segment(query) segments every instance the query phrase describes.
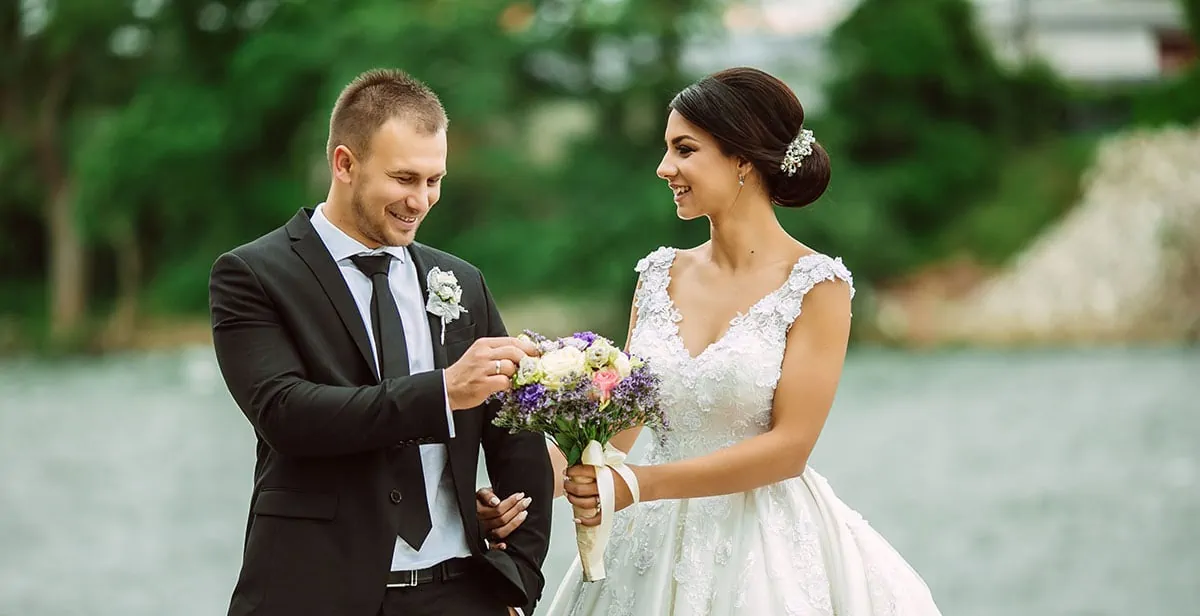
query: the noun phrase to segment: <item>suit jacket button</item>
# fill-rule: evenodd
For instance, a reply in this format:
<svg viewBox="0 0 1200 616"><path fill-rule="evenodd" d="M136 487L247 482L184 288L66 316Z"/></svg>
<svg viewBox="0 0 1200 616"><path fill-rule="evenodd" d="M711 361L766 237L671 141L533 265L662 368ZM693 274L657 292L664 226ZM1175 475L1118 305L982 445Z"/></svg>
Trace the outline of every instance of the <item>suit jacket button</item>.
<svg viewBox="0 0 1200 616"><path fill-rule="evenodd" d="M389 494L390 500L394 503L399 503L401 500L401 492L397 489L392 489Z"/></svg>

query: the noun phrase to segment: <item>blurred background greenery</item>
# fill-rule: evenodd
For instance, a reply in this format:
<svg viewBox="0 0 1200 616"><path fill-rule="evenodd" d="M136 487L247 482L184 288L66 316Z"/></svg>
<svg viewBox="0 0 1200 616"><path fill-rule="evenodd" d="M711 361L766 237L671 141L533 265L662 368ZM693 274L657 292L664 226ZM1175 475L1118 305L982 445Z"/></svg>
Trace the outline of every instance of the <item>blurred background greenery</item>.
<svg viewBox="0 0 1200 616"><path fill-rule="evenodd" d="M858 337L872 337L872 294L935 265L968 259L983 269L1003 266L1072 208L1098 139L1133 126L1193 122L1200 114L1200 70L1190 63L1195 44L1181 52L1162 46L1159 64L1132 76L1064 76L1024 43L1035 14L1027 0L1013 4L1001 35L981 25L980 9L965 0L759 3L701 0L495 2L490 0L359 0L336 3L264 0L137 0L125 2L10 0L0 12L0 122L0 351L97 351L204 337L207 271L218 253L260 235L323 197L329 179L323 154L329 108L340 87L365 68L386 64L410 70L441 94L452 118L450 172L443 200L421 231L421 239L479 264L502 303L514 309L550 300L616 338L623 337L635 260L660 244L692 245L706 238L706 225L679 223L656 169L667 101L688 82L739 57L775 72L801 91L813 126L834 159L834 181L828 194L812 209L779 212L789 230L816 248L846 258L862 291ZM1196 37L1197 1L1125 27L1161 41Z"/></svg>
<svg viewBox="0 0 1200 616"><path fill-rule="evenodd" d="M467 258L484 270L511 331L530 326L551 335L586 327L624 340L636 260L659 245L692 246L708 237L704 222L678 222L666 184L655 177L669 98L702 74L733 65L757 65L793 85L833 162L833 185L814 207L778 213L791 233L817 250L844 258L856 281L854 348L812 464L925 576L945 613L965 616L1194 614L1200 601L1200 418L1195 377L1200 370L1200 210L1200 0L0 0L0 357L0 616L211 614L225 610L239 561L253 466L254 436L224 388L210 345L206 278L216 255L271 229L324 197L329 182L324 150L329 109L342 85L364 69L386 65L408 70L440 93L451 117L449 174L441 201L420 230L420 240ZM545 575L551 593L574 554L569 509L559 500Z"/></svg>

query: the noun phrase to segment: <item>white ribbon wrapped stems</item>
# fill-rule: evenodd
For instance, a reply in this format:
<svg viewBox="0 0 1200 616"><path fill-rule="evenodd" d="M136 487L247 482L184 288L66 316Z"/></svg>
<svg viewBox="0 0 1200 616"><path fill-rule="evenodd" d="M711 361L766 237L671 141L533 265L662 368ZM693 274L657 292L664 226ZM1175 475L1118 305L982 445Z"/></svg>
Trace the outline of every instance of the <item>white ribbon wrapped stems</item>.
<svg viewBox="0 0 1200 616"><path fill-rule="evenodd" d="M594 467L599 496L601 521L599 525L592 527L576 524L577 543L584 579L589 582L605 579L604 554L612 528L615 503L615 491L612 473L616 472L624 479L632 495L632 504L640 503L640 490L636 475L624 463L626 454L609 443L603 445L592 439L582 453L582 463ZM593 512L573 507L576 517L590 517Z"/></svg>

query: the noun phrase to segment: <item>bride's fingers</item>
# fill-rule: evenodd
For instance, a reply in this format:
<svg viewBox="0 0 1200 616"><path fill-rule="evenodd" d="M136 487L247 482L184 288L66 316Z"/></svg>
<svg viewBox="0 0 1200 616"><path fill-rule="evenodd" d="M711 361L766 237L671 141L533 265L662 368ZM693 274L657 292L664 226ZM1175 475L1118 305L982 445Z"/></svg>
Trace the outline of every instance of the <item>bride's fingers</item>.
<svg viewBox="0 0 1200 616"><path fill-rule="evenodd" d="M528 515L527 511L522 510L519 514L516 515L503 526L492 531L492 536L498 540L502 540L506 538L524 522Z"/></svg>
<svg viewBox="0 0 1200 616"><path fill-rule="evenodd" d="M596 508L594 514L590 516L576 515L574 520L576 524L588 527L598 526L602 520L602 515L598 507Z"/></svg>
<svg viewBox="0 0 1200 616"><path fill-rule="evenodd" d="M568 481L574 481L580 483L591 483L595 481L595 468L589 465L585 465L577 464L566 469L565 474Z"/></svg>
<svg viewBox="0 0 1200 616"><path fill-rule="evenodd" d="M498 515L497 508L502 502L494 493L490 487L480 488L476 493L476 500L477 518L484 519L494 517Z"/></svg>
<svg viewBox="0 0 1200 616"><path fill-rule="evenodd" d="M568 477L564 482L564 491L569 495L573 495L579 497L598 496L598 486L595 482L586 483L582 483L575 481Z"/></svg>
<svg viewBox="0 0 1200 616"><path fill-rule="evenodd" d="M598 509L600 505L599 504L599 496L590 496L582 497L569 494L568 493L567 498L572 505L581 509L589 510Z"/></svg>
<svg viewBox="0 0 1200 616"><path fill-rule="evenodd" d="M490 526L495 527L506 525L519 515L526 510L531 502L531 497L524 497L523 493L517 493L512 496L519 498L517 501L498 517L490 521Z"/></svg>
<svg viewBox="0 0 1200 616"><path fill-rule="evenodd" d="M477 517L489 527L493 527L501 525L505 523L520 511L518 507L525 495L519 492L511 495L492 508L481 505L477 502Z"/></svg>

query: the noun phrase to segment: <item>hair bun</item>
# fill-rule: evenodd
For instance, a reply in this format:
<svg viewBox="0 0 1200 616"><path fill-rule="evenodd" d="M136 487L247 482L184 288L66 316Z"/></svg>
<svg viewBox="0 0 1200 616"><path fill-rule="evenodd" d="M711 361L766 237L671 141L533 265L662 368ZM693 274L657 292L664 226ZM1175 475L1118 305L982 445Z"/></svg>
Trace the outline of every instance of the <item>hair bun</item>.
<svg viewBox="0 0 1200 616"><path fill-rule="evenodd" d="M766 176L767 188L770 200L778 206L796 208L803 207L817 201L827 188L831 177L831 165L827 152L815 139L811 144L811 153L804 155L794 174L790 176L781 167ZM786 155L786 151L780 158L781 164Z"/></svg>

